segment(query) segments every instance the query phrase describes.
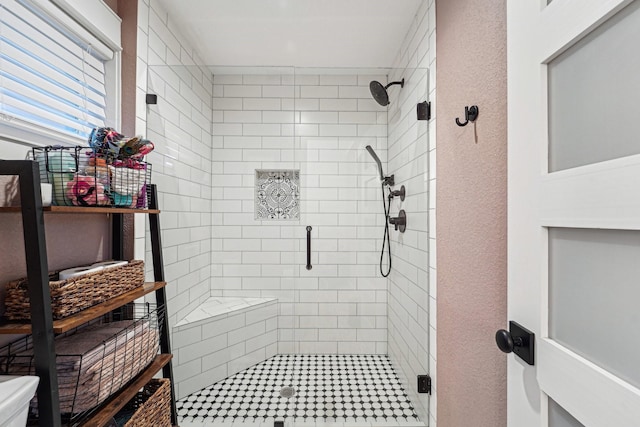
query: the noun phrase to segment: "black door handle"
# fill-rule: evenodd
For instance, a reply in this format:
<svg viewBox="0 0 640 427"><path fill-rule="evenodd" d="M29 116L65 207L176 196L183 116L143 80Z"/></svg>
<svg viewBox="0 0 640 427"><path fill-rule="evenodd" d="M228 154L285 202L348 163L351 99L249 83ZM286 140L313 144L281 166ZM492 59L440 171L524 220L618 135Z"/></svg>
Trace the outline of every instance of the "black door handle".
<svg viewBox="0 0 640 427"><path fill-rule="evenodd" d="M534 365L535 341L535 334L514 321L509 321L509 331L501 329L496 332L495 338L498 348L505 353L510 353L512 352L521 358L530 365Z"/></svg>
<svg viewBox="0 0 640 427"><path fill-rule="evenodd" d="M501 329L496 332L496 341L497 345L502 352L507 353L511 353L516 345L518 346L522 346L522 341L521 337L516 337L514 340L508 330Z"/></svg>
<svg viewBox="0 0 640 427"><path fill-rule="evenodd" d="M307 263L306 267L307 271L312 269L311 260L311 233L312 227L307 225L306 229L307 233Z"/></svg>

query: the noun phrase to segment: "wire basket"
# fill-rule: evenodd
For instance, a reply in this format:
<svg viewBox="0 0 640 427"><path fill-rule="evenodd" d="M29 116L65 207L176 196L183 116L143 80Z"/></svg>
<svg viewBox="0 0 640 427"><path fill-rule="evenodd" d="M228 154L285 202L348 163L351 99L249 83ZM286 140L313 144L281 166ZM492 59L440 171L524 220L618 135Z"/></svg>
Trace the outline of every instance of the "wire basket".
<svg viewBox="0 0 640 427"><path fill-rule="evenodd" d="M56 337L55 342L60 410L67 425L75 425L92 413L95 408L124 386L147 366L158 355L160 330L165 314L164 308L148 304L129 304L71 331ZM33 343L30 335L0 348L0 373L10 375L35 375ZM36 397L30 403L30 419L35 420L38 414Z"/></svg>
<svg viewBox="0 0 640 427"><path fill-rule="evenodd" d="M80 147L47 146L42 148L33 148L33 157L39 163L40 177L41 182L52 184L53 191L53 204L60 206L108 206L144 209L148 207L151 178L151 164L130 158L123 160L119 160L108 156L102 157L96 154L92 149Z"/></svg>

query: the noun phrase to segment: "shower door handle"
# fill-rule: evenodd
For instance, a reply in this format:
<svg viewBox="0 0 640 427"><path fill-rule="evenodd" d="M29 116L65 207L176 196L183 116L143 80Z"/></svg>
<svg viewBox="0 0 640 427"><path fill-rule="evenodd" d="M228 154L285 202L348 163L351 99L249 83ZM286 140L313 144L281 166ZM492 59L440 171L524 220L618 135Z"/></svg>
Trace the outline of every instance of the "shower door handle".
<svg viewBox="0 0 640 427"><path fill-rule="evenodd" d="M306 267L307 271L312 269L311 260L311 233L312 227L307 225L306 229L307 233L307 263Z"/></svg>

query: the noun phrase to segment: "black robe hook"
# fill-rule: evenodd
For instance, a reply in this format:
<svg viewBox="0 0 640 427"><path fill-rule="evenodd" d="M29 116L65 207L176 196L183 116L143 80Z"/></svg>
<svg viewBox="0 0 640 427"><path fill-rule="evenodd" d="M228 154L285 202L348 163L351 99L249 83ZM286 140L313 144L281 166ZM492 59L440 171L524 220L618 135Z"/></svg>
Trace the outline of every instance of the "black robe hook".
<svg viewBox="0 0 640 427"><path fill-rule="evenodd" d="M455 121L457 125L462 127L467 125L469 122L473 122L477 119L479 112L479 108L475 105L474 105L470 107L466 106L465 109L465 121L464 123L460 122L459 118L456 118Z"/></svg>

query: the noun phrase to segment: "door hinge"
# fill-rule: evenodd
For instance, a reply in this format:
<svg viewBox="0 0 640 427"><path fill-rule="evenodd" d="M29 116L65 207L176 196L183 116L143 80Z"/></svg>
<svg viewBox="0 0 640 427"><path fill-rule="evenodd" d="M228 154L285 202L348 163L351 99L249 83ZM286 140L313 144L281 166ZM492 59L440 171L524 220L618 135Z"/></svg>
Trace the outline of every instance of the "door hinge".
<svg viewBox="0 0 640 427"><path fill-rule="evenodd" d="M418 375L417 378L417 383L418 393L426 393L431 394L432 392L432 384L431 377L428 375Z"/></svg>
<svg viewBox="0 0 640 427"><path fill-rule="evenodd" d="M426 101L417 104L417 120L430 120L431 118L431 103Z"/></svg>

